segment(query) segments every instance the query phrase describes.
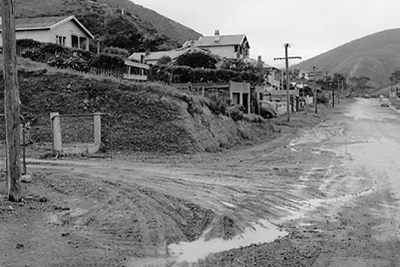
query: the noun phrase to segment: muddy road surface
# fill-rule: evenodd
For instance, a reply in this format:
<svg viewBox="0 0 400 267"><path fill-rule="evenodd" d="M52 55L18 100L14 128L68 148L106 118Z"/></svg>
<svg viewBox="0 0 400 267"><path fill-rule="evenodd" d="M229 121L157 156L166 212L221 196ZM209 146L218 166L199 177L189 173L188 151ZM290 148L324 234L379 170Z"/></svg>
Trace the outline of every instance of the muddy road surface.
<svg viewBox="0 0 400 267"><path fill-rule="evenodd" d="M41 160L32 158L28 160L28 169L33 175L32 183L24 184L26 203L19 205L2 200L0 204L0 252L0 266L241 266L400 266L400 207L398 201L400 194L400 116L395 110L380 107L378 99L358 99L329 110L327 119L314 127L302 130L294 135L289 126L281 125L282 135L269 143L244 149L204 154L164 156L156 155L124 156L102 159Z"/></svg>

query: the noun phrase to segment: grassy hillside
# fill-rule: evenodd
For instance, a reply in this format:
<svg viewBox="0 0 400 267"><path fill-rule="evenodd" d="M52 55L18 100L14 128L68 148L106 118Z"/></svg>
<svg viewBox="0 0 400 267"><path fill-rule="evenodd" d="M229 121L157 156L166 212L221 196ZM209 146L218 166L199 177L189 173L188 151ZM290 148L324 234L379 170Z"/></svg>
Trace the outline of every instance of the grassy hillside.
<svg viewBox="0 0 400 267"><path fill-rule="evenodd" d="M316 66L320 71L324 72L328 71L330 74L337 73L345 73L349 75L358 77L363 76L367 76L371 78L371 84L376 87L380 87L389 84L389 76L396 70L400 69L400 29L393 29L376 33L350 42L332 50L298 64L294 67L306 71L311 71L313 66Z"/></svg>
<svg viewBox="0 0 400 267"><path fill-rule="evenodd" d="M184 40L197 38L201 35L186 27L143 7L136 5L128 0L98 0L94 1L84 0L21 0L16 3L15 13L17 17L57 16L58 15L74 15L106 46L113 46L123 48L131 51L143 51L147 49L156 50L164 50L178 47Z"/></svg>
<svg viewBox="0 0 400 267"><path fill-rule="evenodd" d="M197 32L158 13L154 11L144 7L136 4L128 0L97 0L97 2L107 4L114 7L126 9L127 10L144 21L148 22L156 28L158 32L167 36L173 40L177 41L182 45L186 40L193 39L198 39L201 35Z"/></svg>

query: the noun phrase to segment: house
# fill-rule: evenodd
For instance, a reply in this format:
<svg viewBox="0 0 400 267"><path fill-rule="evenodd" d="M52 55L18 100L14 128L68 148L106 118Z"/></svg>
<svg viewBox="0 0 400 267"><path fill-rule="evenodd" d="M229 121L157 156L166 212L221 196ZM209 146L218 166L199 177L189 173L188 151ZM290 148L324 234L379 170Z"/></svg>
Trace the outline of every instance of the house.
<svg viewBox="0 0 400 267"><path fill-rule="evenodd" d="M31 39L45 43L53 43L72 48L77 48L87 50L89 50L89 44L90 40L94 40L94 36L73 16L60 16L56 17L46 17L24 18L16 19L15 21L16 39ZM2 34L0 36L0 46L3 46Z"/></svg>
<svg viewBox="0 0 400 267"><path fill-rule="evenodd" d="M213 54L220 56L221 58L240 59L248 58L250 55L250 46L248 41L246 35L242 34L234 35L220 35L219 30L216 30L214 36L201 36L198 40L194 41L194 46L197 47L209 50ZM190 46L191 41L186 41L182 47Z"/></svg>
<svg viewBox="0 0 400 267"><path fill-rule="evenodd" d="M124 76L125 79L141 81L147 81L147 75L150 65L156 65L161 58L168 57L173 61L180 56L187 53L199 51L209 53L209 51L199 48L197 48L193 46L188 47L184 47L172 50L167 51L149 52L135 52L125 60L126 70L127 70Z"/></svg>
<svg viewBox="0 0 400 267"><path fill-rule="evenodd" d="M265 63L264 62L263 67L268 73L268 75L267 79L269 84L269 88L266 90L282 90L282 80L283 76L281 71L277 68L271 65Z"/></svg>
<svg viewBox="0 0 400 267"><path fill-rule="evenodd" d="M149 65L131 60L125 60L126 71L124 74L124 79L138 81L147 81L147 77L149 69Z"/></svg>
<svg viewBox="0 0 400 267"><path fill-rule="evenodd" d="M168 57L173 61L180 56L187 53L201 51L201 52L210 53L209 51L204 49L198 48L193 46L193 42L192 45L172 50L167 51L147 52L136 52L131 55L127 60L129 61L133 61L143 63L150 65L156 65L160 59L164 57Z"/></svg>

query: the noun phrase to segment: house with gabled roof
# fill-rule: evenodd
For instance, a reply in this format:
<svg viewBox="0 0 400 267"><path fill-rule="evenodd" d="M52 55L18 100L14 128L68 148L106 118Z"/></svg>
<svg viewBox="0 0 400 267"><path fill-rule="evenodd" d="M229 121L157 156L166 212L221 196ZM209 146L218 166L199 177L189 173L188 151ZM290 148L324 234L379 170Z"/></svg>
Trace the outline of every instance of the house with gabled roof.
<svg viewBox="0 0 400 267"><path fill-rule="evenodd" d="M94 40L93 34L74 16L59 16L55 17L46 17L24 18L20 18L15 20L16 39L31 39L45 43L53 43L72 48L76 48L85 50L89 50L89 44L90 40ZM0 36L0 46L3 46L2 34Z"/></svg>
<svg viewBox="0 0 400 267"><path fill-rule="evenodd" d="M200 51L206 53L211 53L207 50L203 49L193 46L193 41L191 46L182 47L177 49L176 49L165 51L149 52L151 51L145 52L134 52L127 60L139 62L148 64L149 65L156 65L160 59L164 57L168 57L173 61L180 56L187 53L194 52L198 52Z"/></svg>
<svg viewBox="0 0 400 267"><path fill-rule="evenodd" d="M216 30L214 36L203 36L194 42L194 46L197 47L209 50L213 54L220 56L221 58L240 59L248 58L250 55L250 46L246 35L242 34L230 35L220 35L219 30ZM189 46L191 41L187 41L182 47Z"/></svg>
<svg viewBox="0 0 400 267"><path fill-rule="evenodd" d="M195 52L199 52L210 53L209 51L200 48L194 47L192 41L192 45L188 47L184 47L167 51L147 52L135 52L125 60L126 72L124 75L125 79L141 81L147 81L147 75L150 65L157 65L159 60L164 57L168 57L172 61L176 60L180 56L188 53Z"/></svg>

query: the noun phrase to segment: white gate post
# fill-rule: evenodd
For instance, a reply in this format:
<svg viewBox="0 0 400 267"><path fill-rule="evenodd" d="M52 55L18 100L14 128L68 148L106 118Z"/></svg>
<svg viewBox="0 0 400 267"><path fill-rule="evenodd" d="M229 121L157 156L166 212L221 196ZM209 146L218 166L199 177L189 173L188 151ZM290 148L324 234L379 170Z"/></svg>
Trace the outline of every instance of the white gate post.
<svg viewBox="0 0 400 267"><path fill-rule="evenodd" d="M62 153L63 147L62 149L62 144L61 127L59 114L58 112L54 112L49 114L52 122L53 140L53 152L60 153Z"/></svg>
<svg viewBox="0 0 400 267"><path fill-rule="evenodd" d="M95 113L94 116L94 142L95 146L100 146L101 142L101 113Z"/></svg>

